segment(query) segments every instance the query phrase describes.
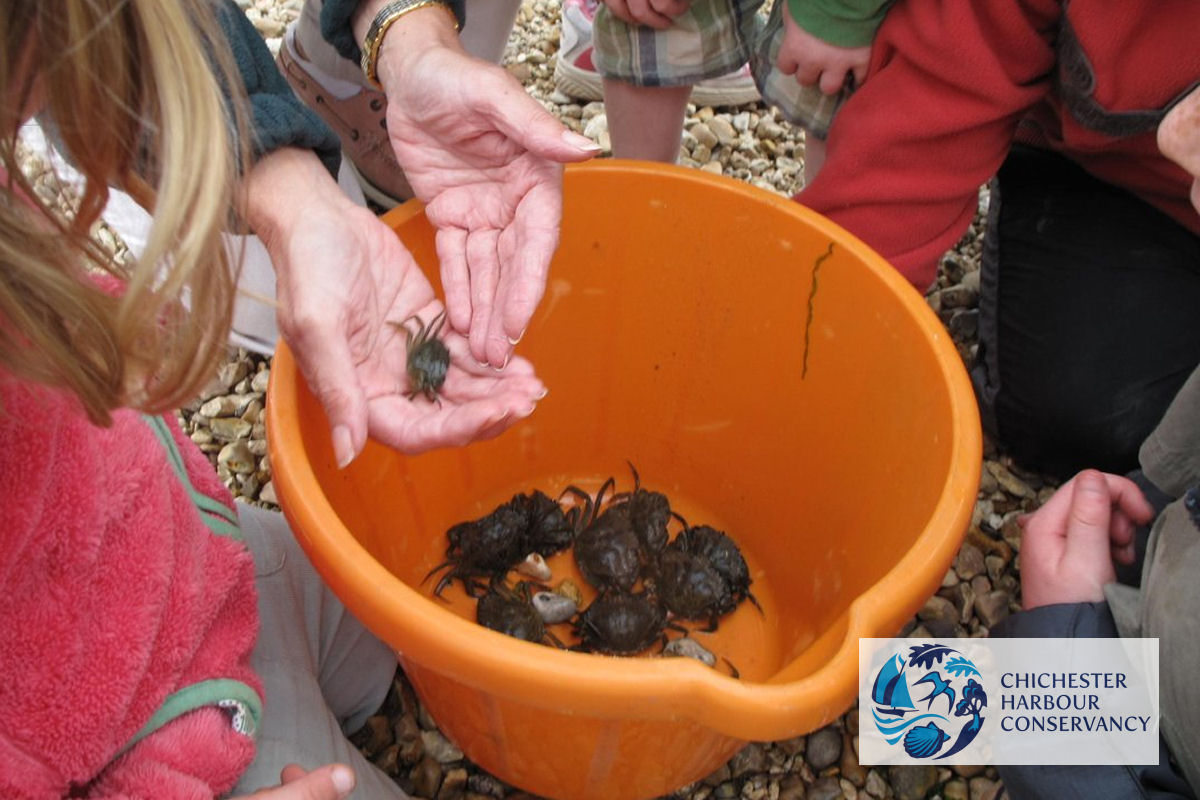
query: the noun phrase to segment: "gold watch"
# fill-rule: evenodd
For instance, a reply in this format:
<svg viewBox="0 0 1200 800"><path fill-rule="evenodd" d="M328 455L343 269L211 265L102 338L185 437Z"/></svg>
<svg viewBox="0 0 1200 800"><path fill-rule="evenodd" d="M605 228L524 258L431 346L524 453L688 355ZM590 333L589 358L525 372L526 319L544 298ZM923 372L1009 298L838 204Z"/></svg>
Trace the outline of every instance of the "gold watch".
<svg viewBox="0 0 1200 800"><path fill-rule="evenodd" d="M444 0L396 0L385 5L377 14L369 27L361 48L361 67L368 83L377 88L381 88L377 74L377 66L380 47L388 28L402 16L423 7L438 6L446 10L454 20L456 30L460 29L460 24L452 9Z"/></svg>

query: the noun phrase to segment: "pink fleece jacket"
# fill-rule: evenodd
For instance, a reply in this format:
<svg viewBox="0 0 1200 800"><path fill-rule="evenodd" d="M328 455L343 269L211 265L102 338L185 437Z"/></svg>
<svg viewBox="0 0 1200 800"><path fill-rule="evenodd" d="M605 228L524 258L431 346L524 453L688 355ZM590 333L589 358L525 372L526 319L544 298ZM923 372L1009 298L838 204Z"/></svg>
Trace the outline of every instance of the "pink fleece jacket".
<svg viewBox="0 0 1200 800"><path fill-rule="evenodd" d="M5 509L0 531L0 798L210 798L230 790L255 753L252 739L232 729L226 713L211 706L183 715L113 759L155 712L168 694L203 679L232 678L263 692L248 662L258 629L252 555L239 543L210 533L146 421L137 412L117 411L110 429L93 426L70 395L18 381L0 371L0 495ZM205 457L168 421L196 489L226 504L233 504Z"/></svg>

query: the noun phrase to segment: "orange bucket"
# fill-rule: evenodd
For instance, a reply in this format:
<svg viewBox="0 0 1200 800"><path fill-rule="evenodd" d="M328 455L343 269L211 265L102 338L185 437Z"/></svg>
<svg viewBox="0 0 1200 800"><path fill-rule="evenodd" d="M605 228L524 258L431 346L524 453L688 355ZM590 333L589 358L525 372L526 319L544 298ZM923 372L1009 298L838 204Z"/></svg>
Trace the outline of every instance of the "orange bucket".
<svg viewBox="0 0 1200 800"><path fill-rule="evenodd" d="M870 248L824 218L787 199L706 172L612 159L566 170L564 223L544 298L519 348L551 390L534 414L495 440L409 458L373 442L347 470L336 469L327 422L283 346L275 358L267 412L271 456L280 505L319 572L357 617L398 651L407 675L443 731L476 763L510 784L550 798L649 798L673 791L715 770L749 740L779 740L812 731L844 713L857 693L858 638L893 635L937 587L959 547L973 507L981 463L981 435L972 389L948 335L918 293ZM742 675L683 658L622 658L565 651L513 639L474 624L468 601L433 599L426 573L443 559L449 525L485 514L515 493L540 489L554 497L570 482L593 491L611 474L620 489L633 488L627 460L637 467L644 487L666 493L692 524L709 523L733 536L748 558L762 612L746 602L720 625L719 651ZM435 239L418 203L405 204L385 217L437 285Z"/></svg>

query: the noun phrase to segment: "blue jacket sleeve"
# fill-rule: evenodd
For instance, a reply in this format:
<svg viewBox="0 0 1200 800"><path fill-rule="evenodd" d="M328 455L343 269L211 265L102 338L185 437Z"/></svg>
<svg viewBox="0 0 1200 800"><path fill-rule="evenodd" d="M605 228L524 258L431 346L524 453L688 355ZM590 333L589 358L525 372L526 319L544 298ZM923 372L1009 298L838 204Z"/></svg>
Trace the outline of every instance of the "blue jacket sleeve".
<svg viewBox="0 0 1200 800"><path fill-rule="evenodd" d="M1073 766L1006 766L998 768L1005 783L1015 797L1039 798L1084 797L1104 797L1113 800L1187 800L1195 796L1181 774L1173 765L1165 743L1160 740L1159 764L1134 766L1127 765ZM1119 636L1115 621L1107 604L1099 603L1058 604L1022 611L1007 618L991 629L991 636L999 638L1115 638Z"/></svg>
<svg viewBox="0 0 1200 800"><path fill-rule="evenodd" d="M1101 603L1057 604L1019 612L1005 619L990 630L993 638L1118 638L1119 634L1115 621L1107 604Z"/></svg>
<svg viewBox="0 0 1200 800"><path fill-rule="evenodd" d="M342 56L357 63L361 58L361 51L351 28L351 17L361 0L326 0L321 10L320 23L323 38L335 47ZM458 21L460 28L466 22L465 0L446 0Z"/></svg>
<svg viewBox="0 0 1200 800"><path fill-rule="evenodd" d="M314 150L335 178L340 164L340 144L336 134L295 96L287 82L279 72L262 37L232 0L224 0L217 7L217 17L232 51L236 67L242 79L250 102L253 133L252 153L256 159L277 149L290 146Z"/></svg>

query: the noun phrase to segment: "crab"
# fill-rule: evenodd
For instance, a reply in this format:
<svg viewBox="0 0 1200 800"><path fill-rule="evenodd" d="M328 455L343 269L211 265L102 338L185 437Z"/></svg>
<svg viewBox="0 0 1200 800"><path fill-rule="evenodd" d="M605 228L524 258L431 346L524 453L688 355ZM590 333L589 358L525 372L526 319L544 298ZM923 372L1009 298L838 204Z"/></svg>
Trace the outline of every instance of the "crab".
<svg viewBox="0 0 1200 800"><path fill-rule="evenodd" d="M738 546L733 539L723 532L706 525L700 525L693 527L685 527L676 538L676 543L691 553L705 557L712 566L724 579L729 590L733 605L730 610L744 599L748 599L762 612L761 606L749 589L752 580L747 563Z"/></svg>
<svg viewBox="0 0 1200 800"><path fill-rule="evenodd" d="M430 401L440 403L438 393L445 380L450 361L449 350L439 336L445 321L444 308L426 326L418 315L413 314L401 323L392 323L405 331L407 356L406 365L409 387L404 396L411 401L419 394ZM415 332L408 327L408 321L416 321L417 328Z"/></svg>
<svg viewBox="0 0 1200 800"><path fill-rule="evenodd" d="M568 519L559 503L539 490L535 490L529 494L517 494L508 502L508 506L522 515L527 522L524 534L527 551L548 557L565 549L573 543L575 535L575 527Z"/></svg>
<svg viewBox="0 0 1200 800"><path fill-rule="evenodd" d="M447 567L451 568L439 579L433 594L440 597L442 591L456 579L461 580L468 595L479 596L481 588L476 578L501 578L516 564L521 562L527 554L524 532L528 519L505 503L483 517L454 525L447 532L448 545L445 560L431 569L424 579Z"/></svg>
<svg viewBox="0 0 1200 800"><path fill-rule="evenodd" d="M718 572L703 558L669 546L658 559L656 573L651 582L655 591L659 593L666 608L675 617L691 620L708 619L707 632L715 631L723 608L729 605L730 595L726 584Z"/></svg>
<svg viewBox="0 0 1200 800"><path fill-rule="evenodd" d="M476 609L476 617L479 624L496 631L528 642L552 644L557 647L564 648L563 643L547 628L539 611L531 601L530 584L523 581L511 588L502 580L492 580L486 593L479 597Z"/></svg>
<svg viewBox="0 0 1200 800"><path fill-rule="evenodd" d="M618 655L639 653L660 640L665 645L665 630L669 625L665 609L654 596L646 592L632 593L608 590L595 599L578 617L575 624L575 633L580 639L580 650Z"/></svg>
<svg viewBox="0 0 1200 800"><path fill-rule="evenodd" d="M575 536L574 520L568 520L559 503L537 490L529 494L517 494L483 517L456 524L447 531L448 545L445 560L432 569L425 578L446 567L452 567L438 583L434 594L439 596L444 588L456 579L461 579L469 596L477 596L483 588L473 579L503 577L510 569L517 568L541 580L550 578L543 559L570 546Z"/></svg>
<svg viewBox="0 0 1200 800"><path fill-rule="evenodd" d="M686 528L686 521L670 508L668 498L662 493L641 488L640 477L632 462L627 462L633 475L634 481L634 491L615 494L611 499L614 504L620 503L626 505L631 525L647 554L654 555L660 553L667 544L669 538L667 526L672 517L680 520Z"/></svg>
<svg viewBox="0 0 1200 800"><path fill-rule="evenodd" d="M708 619L707 633L717 630L719 618L735 609L741 601L748 598L762 611L757 601L749 591L749 570L735 543L723 533L707 525L684 529L660 554L650 582L671 614L682 619Z"/></svg>
<svg viewBox="0 0 1200 800"><path fill-rule="evenodd" d="M578 506L569 511L569 517L579 529L575 536L573 556L580 573L588 583L600 590L613 589L623 592L629 592L640 578L645 557L640 540L632 526L627 504L611 505L601 513L604 495L614 484L610 477L601 487L594 503L586 492L572 485L564 493L574 494L583 501L582 511Z"/></svg>

